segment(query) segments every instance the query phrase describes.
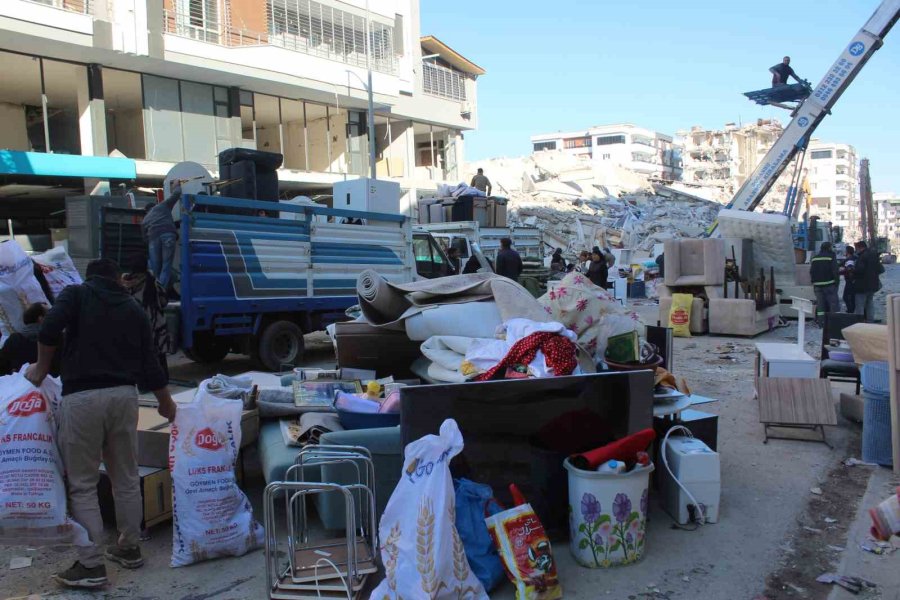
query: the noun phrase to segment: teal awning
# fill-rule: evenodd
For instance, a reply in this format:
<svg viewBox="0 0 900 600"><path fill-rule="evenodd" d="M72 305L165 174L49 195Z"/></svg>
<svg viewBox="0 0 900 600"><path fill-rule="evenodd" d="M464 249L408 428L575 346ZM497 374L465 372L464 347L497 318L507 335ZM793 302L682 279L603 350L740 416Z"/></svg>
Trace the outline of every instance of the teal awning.
<svg viewBox="0 0 900 600"><path fill-rule="evenodd" d="M0 174L15 175L29 175L110 179L136 179L135 160L124 158L115 158L96 156L88 156L0 150Z"/></svg>

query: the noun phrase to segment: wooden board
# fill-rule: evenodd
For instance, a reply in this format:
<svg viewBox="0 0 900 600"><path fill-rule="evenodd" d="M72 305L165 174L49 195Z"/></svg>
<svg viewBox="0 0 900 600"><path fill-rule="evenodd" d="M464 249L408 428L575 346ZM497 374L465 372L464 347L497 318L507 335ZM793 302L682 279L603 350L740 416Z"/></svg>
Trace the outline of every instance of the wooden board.
<svg viewBox="0 0 900 600"><path fill-rule="evenodd" d="M760 405L760 423L792 425L837 425L837 416L830 382L826 379L792 378L773 378L759 377L758 386Z"/></svg>

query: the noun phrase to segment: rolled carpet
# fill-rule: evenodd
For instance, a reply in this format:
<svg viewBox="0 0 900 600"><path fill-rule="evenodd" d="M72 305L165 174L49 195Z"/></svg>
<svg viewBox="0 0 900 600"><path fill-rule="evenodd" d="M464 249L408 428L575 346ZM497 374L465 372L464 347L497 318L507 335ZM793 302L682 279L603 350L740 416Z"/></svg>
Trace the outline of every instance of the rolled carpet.
<svg viewBox="0 0 900 600"><path fill-rule="evenodd" d="M403 292L390 285L388 281L374 270L365 270L359 276L357 282L357 292L363 314L368 321L376 326L396 321L413 305L406 298Z"/></svg>

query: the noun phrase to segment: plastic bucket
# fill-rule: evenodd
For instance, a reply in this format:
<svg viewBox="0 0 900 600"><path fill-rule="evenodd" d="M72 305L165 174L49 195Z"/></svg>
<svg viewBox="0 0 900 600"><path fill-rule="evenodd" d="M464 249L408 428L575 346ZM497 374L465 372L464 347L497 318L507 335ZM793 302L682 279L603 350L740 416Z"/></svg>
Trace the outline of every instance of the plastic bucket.
<svg viewBox="0 0 900 600"><path fill-rule="evenodd" d="M612 566L630 564L641 559L644 552L650 476L655 467L651 465L620 474L609 474L577 469L565 458L564 467L568 472L570 551L580 565L590 568L607 568Z"/></svg>

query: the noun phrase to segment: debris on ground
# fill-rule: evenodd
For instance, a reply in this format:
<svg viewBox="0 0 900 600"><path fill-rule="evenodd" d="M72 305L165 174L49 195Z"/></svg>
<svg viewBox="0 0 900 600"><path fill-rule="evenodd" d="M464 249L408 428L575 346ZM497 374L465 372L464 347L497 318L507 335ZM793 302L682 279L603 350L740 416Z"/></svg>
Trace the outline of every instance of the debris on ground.
<svg viewBox="0 0 900 600"><path fill-rule="evenodd" d="M834 584L846 589L852 593L857 594L865 588L876 588L876 584L862 578L851 576L846 576L829 573L825 573L816 578L819 583Z"/></svg>
<svg viewBox="0 0 900 600"><path fill-rule="evenodd" d="M844 465L849 467L856 466L877 466L877 463L865 462L854 457L851 457L844 460L843 463Z"/></svg>
<svg viewBox="0 0 900 600"><path fill-rule="evenodd" d="M823 494L823 490L819 487L813 487L809 489L812 494L821 496Z"/></svg>
<svg viewBox="0 0 900 600"><path fill-rule="evenodd" d="M33 561L32 557L14 557L10 559L9 570L14 570L31 567Z"/></svg>

